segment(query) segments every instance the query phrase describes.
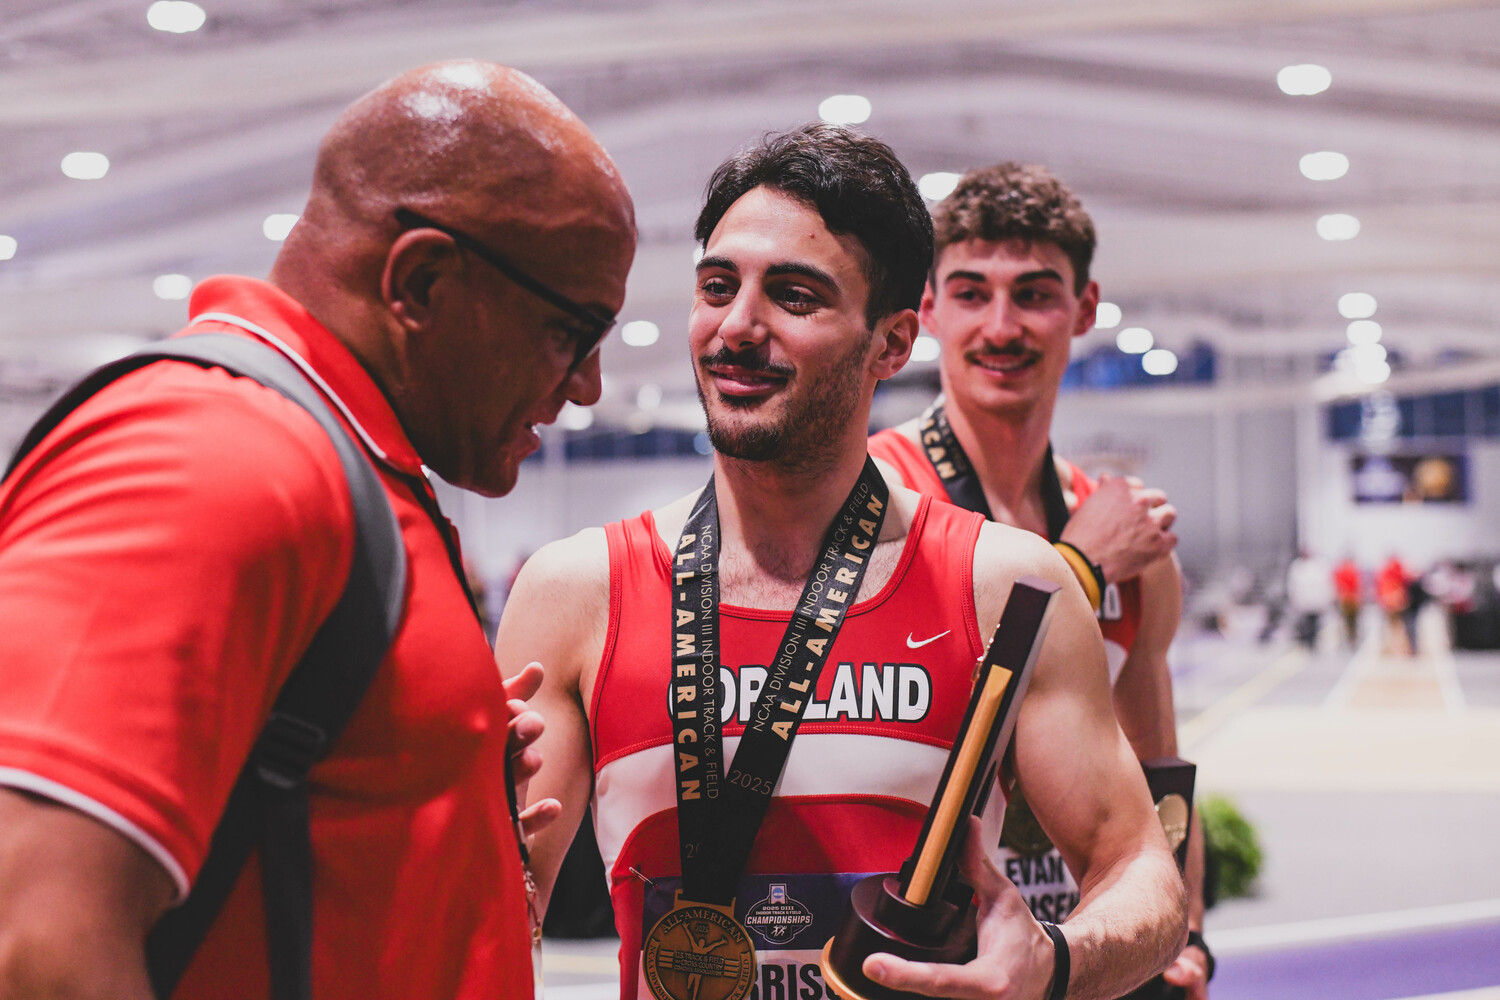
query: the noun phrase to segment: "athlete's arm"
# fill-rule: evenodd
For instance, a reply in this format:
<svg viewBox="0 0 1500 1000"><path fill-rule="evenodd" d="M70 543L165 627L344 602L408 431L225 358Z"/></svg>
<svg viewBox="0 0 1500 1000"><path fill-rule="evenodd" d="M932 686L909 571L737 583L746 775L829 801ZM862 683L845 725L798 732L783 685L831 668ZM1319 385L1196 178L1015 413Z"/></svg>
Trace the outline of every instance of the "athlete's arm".
<svg viewBox="0 0 1500 1000"><path fill-rule="evenodd" d="M1106 1000L1123 995L1166 966L1181 947L1186 931L1181 884L1134 755L1113 716L1101 636L1081 589L1063 560L1041 538L998 525L985 525L976 554L976 598L982 630L994 628L1013 578L1030 572L1062 585L1050 630L1019 717L1014 744L1016 777L1039 820L1079 879L1082 899L1064 927L1073 963L1068 996L1074 1000ZM925 965L882 956L866 964L866 973L888 985L933 996L1035 1000L1048 995L1054 970L1053 946L1016 889L987 859L971 855L967 868L979 894L980 956L966 966Z"/></svg>
<svg viewBox="0 0 1500 1000"><path fill-rule="evenodd" d="M529 812L536 810L555 819L538 832L531 848L532 871L538 885L538 905L544 912L558 871L588 803L592 785L592 754L585 700L602 650L609 612L609 575L607 549L603 530L591 529L544 547L527 561L513 585L497 632L496 657L503 676L515 678L535 662L542 665L541 685L526 705L545 719L545 730L526 753L540 756L539 767L524 788L517 788Z"/></svg>
<svg viewBox="0 0 1500 1000"><path fill-rule="evenodd" d="M1180 620L1182 603L1181 577L1174 557L1152 563L1139 577L1141 616L1138 630L1114 687L1113 702L1117 719L1137 757L1142 760L1177 755L1177 740L1171 676L1168 667L1168 652Z"/></svg>
<svg viewBox="0 0 1500 1000"><path fill-rule="evenodd" d="M1114 706L1119 723L1140 760L1177 755L1176 723L1167 653L1179 623L1182 604L1181 575L1174 557L1156 562L1139 575L1142 607L1140 627L1114 688ZM1196 810L1190 828L1185 879L1188 897L1190 929L1203 932L1203 835ZM1207 995L1207 960L1200 948L1188 945L1166 973L1169 983L1187 988L1187 1000L1204 1000Z"/></svg>
<svg viewBox="0 0 1500 1000"><path fill-rule="evenodd" d="M104 824L69 807L23 793L0 788L0 999L16 1000L154 1000L145 965L146 933L170 904L176 890L166 870L137 845Z"/></svg>
<svg viewBox="0 0 1500 1000"><path fill-rule="evenodd" d="M1103 476L1095 489L1072 513L1060 537L1076 547L1101 568L1107 582L1118 582L1134 577L1172 551L1178 538L1169 530L1176 517L1176 511L1162 490L1145 488L1134 481L1119 477Z"/></svg>

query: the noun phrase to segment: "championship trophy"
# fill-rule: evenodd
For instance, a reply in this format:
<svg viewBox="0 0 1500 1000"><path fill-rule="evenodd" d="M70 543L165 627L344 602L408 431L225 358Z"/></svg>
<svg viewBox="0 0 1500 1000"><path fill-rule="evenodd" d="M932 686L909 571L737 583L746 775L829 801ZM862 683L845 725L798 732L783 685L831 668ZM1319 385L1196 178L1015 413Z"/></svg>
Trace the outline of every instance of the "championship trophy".
<svg viewBox="0 0 1500 1000"><path fill-rule="evenodd" d="M982 813L994 784L1047 629L1057 584L1031 576L1016 580L988 649L977 665L970 702L914 850L899 873L868 876L855 885L837 934L824 946L821 964L825 978L839 996L853 1000L892 1000L913 995L874 984L862 972L863 958L874 952L890 953L911 961L961 963L974 959L977 946L971 888L953 877L968 831L967 817Z"/></svg>

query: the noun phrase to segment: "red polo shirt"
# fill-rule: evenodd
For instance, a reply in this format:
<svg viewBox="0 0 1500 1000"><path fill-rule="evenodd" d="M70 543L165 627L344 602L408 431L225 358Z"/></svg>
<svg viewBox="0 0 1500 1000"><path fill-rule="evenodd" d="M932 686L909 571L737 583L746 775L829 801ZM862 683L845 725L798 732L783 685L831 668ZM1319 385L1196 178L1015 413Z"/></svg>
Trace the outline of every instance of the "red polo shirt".
<svg viewBox="0 0 1500 1000"><path fill-rule="evenodd" d="M250 380L181 363L158 363L123 378L80 407L32 453L0 491L0 783L64 802L112 827L155 857L184 891L202 864L213 828L276 692L342 589L352 552L352 513L339 462L325 435L303 409ZM413 492L427 489L420 461L383 394L349 351L290 297L262 281L221 276L203 281L192 297L193 330L268 336L311 365L358 434L370 442L408 551L408 593L403 625L343 738L311 775L315 918L314 973L317 1000L531 996L532 977L523 875L502 777L508 712L498 671L438 532ZM267 977L258 866L254 857L176 994L180 998L265 996Z"/></svg>

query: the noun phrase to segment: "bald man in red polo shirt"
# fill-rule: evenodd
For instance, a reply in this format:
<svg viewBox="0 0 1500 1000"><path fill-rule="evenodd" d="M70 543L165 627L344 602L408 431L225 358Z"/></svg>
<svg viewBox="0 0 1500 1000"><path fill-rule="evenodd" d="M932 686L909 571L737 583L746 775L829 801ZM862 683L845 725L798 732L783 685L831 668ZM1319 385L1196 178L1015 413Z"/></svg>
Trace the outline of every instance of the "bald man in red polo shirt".
<svg viewBox="0 0 1500 1000"><path fill-rule="evenodd" d="M591 405L601 391L596 348L621 303L636 238L631 203L615 168L578 119L532 79L493 64L465 61L434 65L401 76L354 103L321 145L311 198L266 282L225 276L204 281L193 295L189 331L229 333L265 342L304 370L371 456L400 525L409 567L402 627L346 732L310 777L314 920L312 986L317 999L530 997L533 987L525 873L503 785L509 726L522 777L535 768L536 717L516 719L458 575L451 526L439 516L423 465L455 484L493 497L511 490L520 463L567 400ZM281 683L342 591L352 556L351 501L333 446L308 413L260 384L217 370L161 361L122 378L77 409L23 461L0 495L0 997L150 998L143 940L163 912L192 886L225 801ZM253 857L173 996L254 997L268 993L263 910ZM526 697L535 676L509 693Z"/></svg>

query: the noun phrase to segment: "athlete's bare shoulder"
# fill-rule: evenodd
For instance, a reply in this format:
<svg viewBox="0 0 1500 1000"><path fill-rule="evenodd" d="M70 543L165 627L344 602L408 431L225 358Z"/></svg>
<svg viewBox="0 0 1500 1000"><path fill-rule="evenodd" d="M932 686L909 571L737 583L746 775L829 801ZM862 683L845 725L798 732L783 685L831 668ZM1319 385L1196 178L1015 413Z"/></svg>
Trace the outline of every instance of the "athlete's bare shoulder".
<svg viewBox="0 0 1500 1000"><path fill-rule="evenodd" d="M496 637L496 656L503 672L508 675L531 661L540 662L558 680L587 680L582 676L598 662L609 617L610 581L608 543L603 528L593 527L543 546L527 560L513 583Z"/></svg>
<svg viewBox="0 0 1500 1000"><path fill-rule="evenodd" d="M976 606L982 629L993 628L1014 581L1023 576L1037 576L1068 588L1079 590L1078 598L1085 601L1078 583L1067 563L1044 538L1032 532L996 522L987 521L982 527L976 543L974 565L974 583Z"/></svg>
<svg viewBox="0 0 1500 1000"><path fill-rule="evenodd" d="M586 589L601 577L607 592L608 578L608 546L604 529L600 527L591 527L582 530L572 536L547 543L527 560L516 580L516 587L543 585L551 586L566 585Z"/></svg>

